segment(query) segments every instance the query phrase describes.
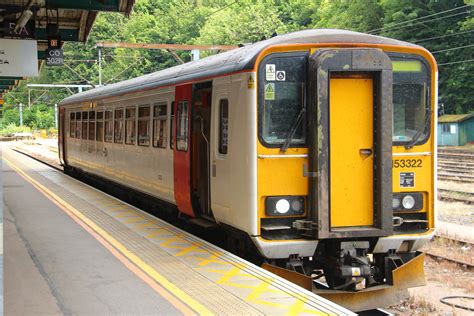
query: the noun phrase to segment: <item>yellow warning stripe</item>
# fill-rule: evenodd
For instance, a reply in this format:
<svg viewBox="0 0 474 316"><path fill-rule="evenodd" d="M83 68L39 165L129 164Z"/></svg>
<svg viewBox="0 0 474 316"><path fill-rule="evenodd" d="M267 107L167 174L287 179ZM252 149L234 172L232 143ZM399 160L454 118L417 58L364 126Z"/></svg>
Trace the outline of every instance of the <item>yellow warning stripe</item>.
<svg viewBox="0 0 474 316"><path fill-rule="evenodd" d="M168 280L140 258L131 252L122 244L75 208L67 202L37 181L35 180L10 161L3 156L3 160L7 162L10 167L27 179L42 191L51 197L74 214L77 217L99 234L103 238L118 250L132 262L139 267L157 282L166 289L181 300L198 313L202 315L213 315L213 313L200 303L187 294Z"/></svg>

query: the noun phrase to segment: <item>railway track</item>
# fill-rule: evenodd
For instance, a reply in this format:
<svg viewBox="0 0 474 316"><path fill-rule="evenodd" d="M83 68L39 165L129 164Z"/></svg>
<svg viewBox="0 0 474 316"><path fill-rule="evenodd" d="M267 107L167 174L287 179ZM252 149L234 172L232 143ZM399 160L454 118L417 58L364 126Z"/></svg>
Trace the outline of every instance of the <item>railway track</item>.
<svg viewBox="0 0 474 316"><path fill-rule="evenodd" d="M446 261L454 263L460 266L465 267L469 270L474 268L474 258L470 257L470 261L451 257L444 253L443 254L431 251L427 250L429 251L425 251L425 255L426 255L434 259ZM435 238L448 241L452 243L458 244L459 247L467 246L474 247L474 244L467 241L442 235L436 234Z"/></svg>
<svg viewBox="0 0 474 316"><path fill-rule="evenodd" d="M438 199L441 200L446 201L461 202L467 204L474 204L474 194L473 192L469 192L454 190L439 188L438 189Z"/></svg>
<svg viewBox="0 0 474 316"><path fill-rule="evenodd" d="M438 163L437 167L438 171L438 180L458 182L467 183L474 183L474 152L467 150L441 149L438 149ZM452 198L451 200L456 200L456 198Z"/></svg>

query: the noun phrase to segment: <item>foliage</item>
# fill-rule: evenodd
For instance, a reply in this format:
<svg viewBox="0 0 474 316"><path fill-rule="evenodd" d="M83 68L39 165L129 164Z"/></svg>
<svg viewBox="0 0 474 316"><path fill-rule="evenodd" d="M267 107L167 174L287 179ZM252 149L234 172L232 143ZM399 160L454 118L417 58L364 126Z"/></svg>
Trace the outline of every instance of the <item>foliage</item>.
<svg viewBox="0 0 474 316"><path fill-rule="evenodd" d="M100 13L87 43L65 43L66 65L61 67L43 67L40 76L23 82L11 93L7 94L1 124L19 123L18 104L28 105L27 83L69 83L99 85L99 74L98 51L94 47L97 42L107 41L151 43L212 44L243 44L262 40L274 35L310 28L341 28L396 38L424 46L433 53L439 64L439 101L445 104L446 113L462 113L474 110L474 81L471 76L474 71L473 53L474 47L458 48L472 44L474 28L473 0L462 0L180 0L137 0L129 20L118 13ZM109 84L174 66L179 63L165 50L102 49L102 84ZM33 105L31 112L24 105L24 123L34 128L46 128L54 126L53 105L69 95L78 92L65 89L53 89L46 91L32 90L30 100ZM178 56L185 61L190 61L190 51L177 51ZM205 51L202 55L213 55L216 51Z"/></svg>
<svg viewBox="0 0 474 316"><path fill-rule="evenodd" d="M9 124L1 128L0 129L0 136L8 136L12 135L16 133L31 132L31 128L30 128L26 126L17 126L16 124L12 123Z"/></svg>

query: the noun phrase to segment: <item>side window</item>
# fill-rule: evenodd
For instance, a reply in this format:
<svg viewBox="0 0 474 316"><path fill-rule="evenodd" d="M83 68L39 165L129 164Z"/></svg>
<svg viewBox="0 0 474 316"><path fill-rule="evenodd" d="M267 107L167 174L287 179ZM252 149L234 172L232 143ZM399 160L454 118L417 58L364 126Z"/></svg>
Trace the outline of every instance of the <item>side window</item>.
<svg viewBox="0 0 474 316"><path fill-rule="evenodd" d="M144 106L140 106L138 110L138 145L143 146L149 146L150 142L150 107L151 106L148 105Z"/></svg>
<svg viewBox="0 0 474 316"><path fill-rule="evenodd" d="M76 116L75 128L76 126L75 134L75 138L81 138L81 112L76 112L75 118Z"/></svg>
<svg viewBox="0 0 474 316"><path fill-rule="evenodd" d="M222 99L219 103L219 153L223 154L227 154L228 150L228 110L229 112L228 105L228 100L226 99Z"/></svg>
<svg viewBox="0 0 474 316"><path fill-rule="evenodd" d="M69 132L69 136L72 138L76 137L75 136L75 113L71 111L70 116Z"/></svg>
<svg viewBox="0 0 474 316"><path fill-rule="evenodd" d="M106 110L105 113L105 142L112 142L113 136L113 119L112 110Z"/></svg>
<svg viewBox="0 0 474 316"><path fill-rule="evenodd" d="M167 130L166 126L167 116L167 103L163 103L159 104L155 104L153 107L153 147L166 148L166 134Z"/></svg>
<svg viewBox="0 0 474 316"><path fill-rule="evenodd" d="M176 116L177 114L176 140L177 150L182 151L188 151L188 101L182 101L178 103L177 111Z"/></svg>
<svg viewBox="0 0 474 316"><path fill-rule="evenodd" d="M127 107L126 109L125 124L125 143L130 145L134 145L136 142L136 107Z"/></svg>
<svg viewBox="0 0 474 316"><path fill-rule="evenodd" d="M121 109L115 109L114 126L114 142L117 143L123 143L123 112L124 112L123 108L119 108Z"/></svg>
<svg viewBox="0 0 474 316"><path fill-rule="evenodd" d="M89 136L89 140L95 140L95 127L96 129L95 123L96 125L95 118L95 111L89 111L89 131L88 129Z"/></svg>
<svg viewBox="0 0 474 316"><path fill-rule="evenodd" d="M87 139L88 137L88 113L89 112L85 111L83 112L82 113L82 139Z"/></svg>
<svg viewBox="0 0 474 316"><path fill-rule="evenodd" d="M98 141L102 142L104 139L104 124L103 120L104 116L104 112L103 111L99 111L97 112L96 129L96 141Z"/></svg>
<svg viewBox="0 0 474 316"><path fill-rule="evenodd" d="M174 128L173 130L174 125L174 121L175 111L174 106L175 108L175 104L174 100L171 104L170 119L170 148L173 149L174 147Z"/></svg>

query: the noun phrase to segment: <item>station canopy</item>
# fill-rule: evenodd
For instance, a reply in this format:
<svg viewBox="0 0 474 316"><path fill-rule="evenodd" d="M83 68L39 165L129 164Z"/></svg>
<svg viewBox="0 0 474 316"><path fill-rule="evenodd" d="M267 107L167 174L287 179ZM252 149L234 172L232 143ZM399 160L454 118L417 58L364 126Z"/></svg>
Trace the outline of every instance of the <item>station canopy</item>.
<svg viewBox="0 0 474 316"><path fill-rule="evenodd" d="M19 81L29 76L28 71L18 74L14 74L18 67L13 62L19 63L20 67L27 67L29 62L37 72L42 62L45 58L45 52L55 39L59 40L59 47L65 42L85 42L99 12L105 11L114 12L119 12L129 15L135 0L0 0L0 101L2 95L17 85ZM34 55L31 50L35 50Z"/></svg>

